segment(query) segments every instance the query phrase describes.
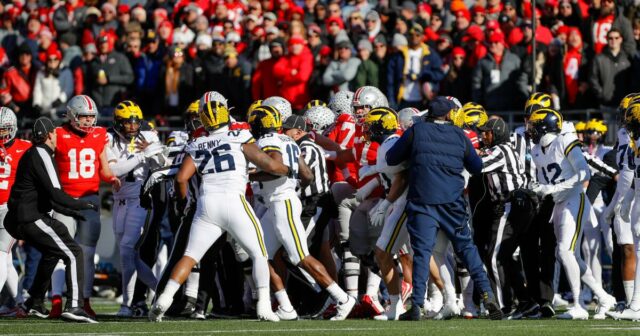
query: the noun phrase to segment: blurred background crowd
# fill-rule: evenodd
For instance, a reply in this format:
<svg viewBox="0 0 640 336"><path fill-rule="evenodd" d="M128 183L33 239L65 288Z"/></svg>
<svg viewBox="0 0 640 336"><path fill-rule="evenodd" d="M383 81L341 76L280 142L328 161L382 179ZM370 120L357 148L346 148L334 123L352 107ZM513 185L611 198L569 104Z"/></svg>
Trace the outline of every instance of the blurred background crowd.
<svg viewBox="0 0 640 336"><path fill-rule="evenodd" d="M490 111L520 110L523 101L534 89L552 94L556 109L614 109L625 93L640 90L640 68L640 16L636 18L637 0L537 0L533 6L528 0L432 0L421 2L390 0L328 0L109 0L105 2L94 0L5 0L0 6L0 104L11 107L23 119L44 115L56 118L64 113L66 101L77 94L88 94L99 106L101 115L110 116L117 101L132 99L161 125L167 117L178 115L205 91L218 91L228 98L236 116L242 116L252 101L272 96L283 96L299 111L311 99L328 100L336 91L370 85L381 88L394 108L415 107L422 109L435 95L448 95L482 104Z"/></svg>

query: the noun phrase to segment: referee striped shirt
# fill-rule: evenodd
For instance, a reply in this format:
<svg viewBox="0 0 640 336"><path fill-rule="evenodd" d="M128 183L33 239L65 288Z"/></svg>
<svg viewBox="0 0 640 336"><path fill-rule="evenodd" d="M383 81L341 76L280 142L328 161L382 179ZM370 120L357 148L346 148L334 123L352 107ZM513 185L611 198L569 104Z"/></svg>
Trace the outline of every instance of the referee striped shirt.
<svg viewBox="0 0 640 336"><path fill-rule="evenodd" d="M529 189L533 182L536 182L537 178L536 168L531 156L531 150L533 146L532 140L525 136L525 128L521 126L517 128L511 135L511 143L517 154L520 161L524 167L524 182L523 187Z"/></svg>
<svg viewBox="0 0 640 336"><path fill-rule="evenodd" d="M301 191L301 197L302 199L313 196L323 194L329 191L329 180L328 176L324 150L306 135L298 141L298 143L305 161L307 165L313 173L315 177L312 183Z"/></svg>
<svg viewBox="0 0 640 336"><path fill-rule="evenodd" d="M606 176L612 179L618 172L615 168L608 165L595 155L589 153L583 150L583 154L590 168L592 175L598 174Z"/></svg>
<svg viewBox="0 0 640 336"><path fill-rule="evenodd" d="M482 157L483 164L483 168L482 172L486 174L491 201L498 202L508 201L512 191L523 187L525 182L524 177L524 166L519 160L518 156L510 143L502 143L491 148L487 151L488 155Z"/></svg>

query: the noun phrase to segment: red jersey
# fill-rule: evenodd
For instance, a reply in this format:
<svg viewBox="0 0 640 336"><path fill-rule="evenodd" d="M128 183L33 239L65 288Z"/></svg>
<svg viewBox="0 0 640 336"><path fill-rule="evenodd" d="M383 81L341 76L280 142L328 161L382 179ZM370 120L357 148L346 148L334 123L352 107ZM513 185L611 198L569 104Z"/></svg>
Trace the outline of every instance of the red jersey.
<svg viewBox="0 0 640 336"><path fill-rule="evenodd" d="M63 190L71 196L78 198L84 196L98 193L100 181L100 156L108 142L106 129L102 127L96 127L91 133L83 134L72 129L68 123L56 129L57 139L57 145L55 151L55 158L59 168L59 174Z"/></svg>
<svg viewBox="0 0 640 336"><path fill-rule="evenodd" d="M354 147L354 140L356 136L357 130L362 128L360 127L356 127L356 123L354 117L348 113L344 113L339 115L335 123L325 134L326 137L337 143L343 149L349 149ZM344 177L342 173L341 169L337 168L334 163L329 161L327 167L329 177L330 181L335 182L344 181ZM355 178L357 177L357 171L355 166L352 162L346 165L350 171L352 176Z"/></svg>
<svg viewBox="0 0 640 336"><path fill-rule="evenodd" d="M479 149L480 145L480 143L476 132L472 130L468 129L463 129L464 132L471 142L474 148L475 149Z"/></svg>
<svg viewBox="0 0 640 336"><path fill-rule="evenodd" d="M611 30L614 19L614 15L610 15L605 17L599 17L596 21L593 26L593 38L594 50L596 54L602 53L603 48L607 46L607 33Z"/></svg>
<svg viewBox="0 0 640 336"><path fill-rule="evenodd" d="M18 164L22 156L31 146L31 142L19 139L15 139L9 147L5 147L6 152L3 159L0 159L0 204L6 204L8 201L11 189L14 183Z"/></svg>

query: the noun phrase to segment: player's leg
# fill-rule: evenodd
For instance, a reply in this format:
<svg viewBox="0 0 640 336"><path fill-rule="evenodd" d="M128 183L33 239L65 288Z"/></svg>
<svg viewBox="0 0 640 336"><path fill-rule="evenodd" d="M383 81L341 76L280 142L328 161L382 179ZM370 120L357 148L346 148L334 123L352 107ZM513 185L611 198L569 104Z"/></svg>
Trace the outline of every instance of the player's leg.
<svg viewBox="0 0 640 336"><path fill-rule="evenodd" d="M607 314L616 318L626 319L635 321L640 320L640 267L636 266L634 278L633 294L628 306L623 312L619 314L612 312ZM635 244L635 254L636 260L640 259L640 201L640 191L636 190L635 197L632 207L631 214L631 223L633 223L631 229ZM625 292L627 289L625 285Z"/></svg>
<svg viewBox="0 0 640 336"><path fill-rule="evenodd" d="M95 256L97 243L100 236L101 225L100 218L100 211L86 210L81 212L85 216L86 220L78 223L75 238L79 244L83 252L84 276L83 292L84 300L84 309L90 316L95 316L95 313L91 307L90 300L92 293L95 274ZM95 204L99 204L99 195L92 195L81 198L84 200Z"/></svg>
<svg viewBox="0 0 640 336"><path fill-rule="evenodd" d="M331 188L334 199L338 209L339 237L342 253L341 257L343 264L343 272L345 288L348 294L354 298L358 298L358 281L360 273L360 263L358 257L353 254L349 245L349 226L351 215L358 203L355 199L355 189L346 182L338 182L333 184Z"/></svg>
<svg viewBox="0 0 640 336"><path fill-rule="evenodd" d="M435 262L443 284L444 302L442 307L439 312L434 318L437 319L448 319L461 313L456 303L456 294L455 287L453 283L453 270L451 265L448 261L447 255L449 250L450 242L446 235L443 231L439 231L437 235L433 251L433 259Z"/></svg>
<svg viewBox="0 0 640 336"><path fill-rule="evenodd" d="M617 244L621 246L622 256L622 277L623 285L627 302L631 301L632 294L634 290L634 283L636 264L637 261L636 256L633 236L631 228L631 222L623 219L621 216L616 216L613 221L613 225L617 238Z"/></svg>
<svg viewBox="0 0 640 336"><path fill-rule="evenodd" d="M65 266L62 260L59 260L53 272L52 277L51 285L52 307L49 318L57 318L61 316L62 310L62 295L66 281ZM77 222L74 218L57 213L54 212L53 218L64 224L67 229L70 236L74 237L77 231Z"/></svg>
<svg viewBox="0 0 640 336"><path fill-rule="evenodd" d="M8 211L6 207L0 207L0 292L6 284L6 286L12 299L16 299L18 287L18 276L13 263L11 250L15 240L13 238L4 227L3 222L7 212Z"/></svg>
<svg viewBox="0 0 640 336"><path fill-rule="evenodd" d="M260 319L271 321L277 321L280 319L271 311L271 306L269 286L269 268L267 258L267 251L260 223L257 219L255 214L243 195L238 195L236 200L229 199L225 204L225 207L228 212L227 222L227 229L229 233L247 253L253 261L253 277L256 287L258 293L257 314Z"/></svg>

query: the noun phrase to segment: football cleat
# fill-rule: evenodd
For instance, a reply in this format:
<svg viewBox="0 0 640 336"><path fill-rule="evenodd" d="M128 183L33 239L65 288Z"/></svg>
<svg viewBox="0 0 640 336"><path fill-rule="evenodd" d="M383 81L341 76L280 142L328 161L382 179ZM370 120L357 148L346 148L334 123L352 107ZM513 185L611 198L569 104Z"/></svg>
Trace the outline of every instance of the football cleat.
<svg viewBox="0 0 640 336"><path fill-rule="evenodd" d="M83 308L77 307L73 308L66 308L61 314L61 319L69 322L90 323L99 323L86 313Z"/></svg>
<svg viewBox="0 0 640 336"><path fill-rule="evenodd" d="M368 295L364 295L361 300L361 305L364 309L366 311L366 315L370 317L380 315L384 313L384 308L380 303L379 301L374 299L372 296Z"/></svg>
<svg viewBox="0 0 640 336"><path fill-rule="evenodd" d="M398 319L402 321L417 321L421 319L422 315L422 308L418 306L414 305L412 305L412 306L409 310L404 313L400 315Z"/></svg>
<svg viewBox="0 0 640 336"><path fill-rule="evenodd" d="M63 308L62 307L62 300L61 296L57 295L54 295L51 300L52 306L51 310L49 313L48 317L49 319L53 319L60 318L62 313Z"/></svg>
<svg viewBox="0 0 640 336"><path fill-rule="evenodd" d="M347 295L348 299L346 302L341 303L336 306L336 314L330 320L334 321L338 321L345 320L349 315L353 309L356 303L356 300L352 297Z"/></svg>
<svg viewBox="0 0 640 336"><path fill-rule="evenodd" d="M91 317L95 319L96 315L95 311L92 308L90 303L90 299L86 298L85 297L83 308L87 314Z"/></svg>
<svg viewBox="0 0 640 336"><path fill-rule="evenodd" d="M492 296L488 296L487 292L486 294L485 292L484 297L483 304L488 314L489 319L494 320L501 320L503 317L503 313L500 307Z"/></svg>
<svg viewBox="0 0 640 336"><path fill-rule="evenodd" d="M523 302L518 305L517 309L507 318L510 320L519 320L525 318L534 318L538 313L539 315L540 307L537 303L533 302Z"/></svg>
<svg viewBox="0 0 640 336"><path fill-rule="evenodd" d="M133 310L129 307L125 305L121 305L121 306L119 310L116 314L117 317L123 317L127 318L135 316Z"/></svg>
<svg viewBox="0 0 640 336"><path fill-rule="evenodd" d="M594 319L599 320L604 320L606 317L606 312L610 311L614 309L616 305L616 301L615 297L612 296L607 294L604 298L598 298L599 300L598 306L596 308L596 313L593 317Z"/></svg>
<svg viewBox="0 0 640 336"><path fill-rule="evenodd" d="M574 306L570 308L565 312L557 316L557 319L578 320L587 320L589 316L588 311L583 308L579 305L574 305Z"/></svg>
<svg viewBox="0 0 640 336"><path fill-rule="evenodd" d="M166 310L167 309L160 305L156 302L152 307L150 311L149 312L149 321L154 322L161 322L166 311Z"/></svg>
<svg viewBox="0 0 640 336"><path fill-rule="evenodd" d="M22 310L28 314L30 316L36 316L40 318L48 318L50 312L46 309L41 301L35 302L33 299L29 298L23 304Z"/></svg>
<svg viewBox="0 0 640 336"><path fill-rule="evenodd" d="M619 319L624 320L636 321L640 321L640 310L634 310L629 307L630 308L625 309L619 316Z"/></svg>
<svg viewBox="0 0 640 336"><path fill-rule="evenodd" d="M296 320L298 319L298 315L295 309L292 308L291 311L287 311L280 306L279 306L275 313L281 321L291 321Z"/></svg>
<svg viewBox="0 0 640 336"><path fill-rule="evenodd" d="M395 306L390 305L385 313L377 316L374 316L374 320L386 321L389 320L398 320L402 314L406 312L406 310L402 301L398 301Z"/></svg>
<svg viewBox="0 0 640 336"><path fill-rule="evenodd" d="M440 310L433 318L435 320L447 320L459 315L460 311L458 307L455 303L448 303L444 305L443 306Z"/></svg>
<svg viewBox="0 0 640 336"><path fill-rule="evenodd" d="M271 310L271 306L269 303L263 304L265 303L258 302L257 307L257 316L260 321L265 321L276 322L280 321L278 315Z"/></svg>
<svg viewBox="0 0 640 336"><path fill-rule="evenodd" d="M402 280L401 285L401 300L403 304L406 304L407 300L410 298L413 291L413 287L412 284Z"/></svg>
<svg viewBox="0 0 640 336"><path fill-rule="evenodd" d="M569 303L567 300L563 299L561 295L559 294L555 294L553 298L553 302L552 303L554 308L568 307Z"/></svg>
<svg viewBox="0 0 640 336"><path fill-rule="evenodd" d="M195 310L189 317L190 319L201 320L205 320L206 318L206 317L203 310Z"/></svg>

